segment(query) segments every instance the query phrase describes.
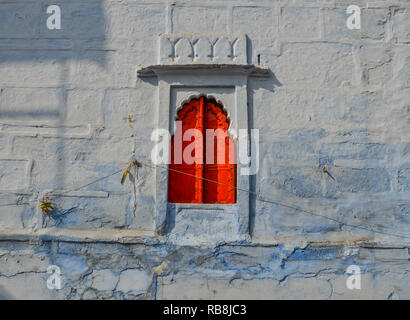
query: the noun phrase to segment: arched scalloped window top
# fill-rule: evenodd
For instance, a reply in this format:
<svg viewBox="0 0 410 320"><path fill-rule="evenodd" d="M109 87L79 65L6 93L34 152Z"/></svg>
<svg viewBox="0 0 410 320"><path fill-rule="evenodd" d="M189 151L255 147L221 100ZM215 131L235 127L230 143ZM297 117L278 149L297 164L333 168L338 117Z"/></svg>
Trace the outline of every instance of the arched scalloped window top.
<svg viewBox="0 0 410 320"><path fill-rule="evenodd" d="M236 203L236 180L235 143L228 133L230 121L227 114L222 105L215 100L202 96L198 98L194 98L184 105L177 113L176 131L171 140L171 163L169 167L168 201L172 203ZM190 161L185 155L190 155Z"/></svg>

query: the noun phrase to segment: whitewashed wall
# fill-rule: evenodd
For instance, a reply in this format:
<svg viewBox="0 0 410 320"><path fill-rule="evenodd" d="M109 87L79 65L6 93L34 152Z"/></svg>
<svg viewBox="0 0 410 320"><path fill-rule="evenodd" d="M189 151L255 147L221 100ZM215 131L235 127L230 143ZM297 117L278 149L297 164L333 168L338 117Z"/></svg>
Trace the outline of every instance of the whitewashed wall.
<svg viewBox="0 0 410 320"><path fill-rule="evenodd" d="M0 1L0 298L114 298L118 299L209 298L409 298L410 218L410 5L408 1L252 1L96 1ZM260 130L260 171L250 178L250 188L264 197L306 210L301 211L249 198L249 239L230 243L231 238L220 229L217 238L201 234L202 245L185 245L171 232L159 235L155 231L156 182L152 168L142 167L135 187L128 181L120 185L121 172L75 191L80 186L124 169L132 158L149 160L153 144L149 138L156 127L161 97L156 77L139 79L136 69L165 62L160 52L160 35L199 34L246 35L245 58L241 56L240 64L259 64L270 71L270 78L249 77L247 83L248 127ZM362 290L346 289L346 268L353 263L362 268ZM57 265L62 269L63 288L57 291L46 288L48 265ZM361 6L361 30L349 30L346 25L346 7L352 4ZM61 6L62 30L48 30L46 8L52 4ZM37 201L52 190L51 198L61 216L57 219L44 217ZM325 166L334 179L323 172ZM129 127L128 114L133 121Z"/></svg>

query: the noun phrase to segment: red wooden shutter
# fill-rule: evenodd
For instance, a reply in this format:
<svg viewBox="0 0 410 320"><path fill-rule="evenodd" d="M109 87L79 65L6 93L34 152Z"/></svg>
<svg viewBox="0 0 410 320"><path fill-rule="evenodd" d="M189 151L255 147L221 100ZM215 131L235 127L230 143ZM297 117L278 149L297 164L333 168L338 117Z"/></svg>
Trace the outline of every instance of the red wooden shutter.
<svg viewBox="0 0 410 320"><path fill-rule="evenodd" d="M204 180L204 203L235 203L236 170L236 164L229 164L230 155L233 161L235 146L233 141L227 133L228 128L230 124L226 113L221 105L219 105L212 101L207 101L205 105L204 129L219 130L214 138L214 146L213 163L206 163L204 169L204 176L207 180ZM223 158L224 160L222 164L218 164L218 155L224 153ZM218 136L222 136L224 140L224 145L218 145ZM204 150L204 159L207 159L206 150Z"/></svg>
<svg viewBox="0 0 410 320"><path fill-rule="evenodd" d="M202 203L202 187L203 165L194 163L192 164L187 164L182 158L182 164L176 164L174 160L174 135L171 140L171 163L169 167L168 202L179 203ZM187 129L195 128L202 131L203 113L203 99L192 99L189 103L184 105L182 109L178 112L177 121L182 121L182 133L179 134L182 138ZM182 141L182 151L195 139L193 137L190 141Z"/></svg>
<svg viewBox="0 0 410 320"><path fill-rule="evenodd" d="M236 182L236 166L234 163L230 164L229 159L234 157L235 147L233 140L227 135L225 138L225 147L223 148L217 144L217 137L214 137L214 159L213 164L206 164L206 146L205 142L206 134L206 129L221 129L220 135L226 134L229 126L229 121L223 107L212 100L201 97L198 99L193 99L188 103L178 112L177 121L182 121L182 137L187 129L194 128L199 130L202 134L201 144L203 164L187 164L182 158L182 164L175 163L174 158L174 136L171 140L171 162L169 169L168 200L172 203L236 203L236 194L235 190ZM222 152L225 152L224 158L225 160L223 164L217 164L218 155ZM182 141L182 150L194 141L194 137L189 141Z"/></svg>

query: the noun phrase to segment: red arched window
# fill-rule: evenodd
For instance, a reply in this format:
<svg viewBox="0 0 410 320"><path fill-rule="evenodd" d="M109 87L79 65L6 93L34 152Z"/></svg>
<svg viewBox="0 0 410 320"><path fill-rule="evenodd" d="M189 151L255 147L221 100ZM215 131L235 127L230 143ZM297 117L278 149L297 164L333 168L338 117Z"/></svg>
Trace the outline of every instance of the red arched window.
<svg viewBox="0 0 410 320"><path fill-rule="evenodd" d="M235 145L234 141L227 132L230 122L222 105L211 99L201 97L192 99L189 103L184 104L177 114L176 122L180 121L175 133L171 140L171 163L169 167L168 201L174 203L236 203L236 182ZM192 149L191 155L197 159L194 163L187 163L183 156L183 151L188 152ZM182 138L188 129L197 129L190 141L183 141ZM182 155L175 154L176 143L182 144ZM198 149L192 148L194 141ZM179 143L174 137L180 137ZM201 151L196 155L196 149Z"/></svg>

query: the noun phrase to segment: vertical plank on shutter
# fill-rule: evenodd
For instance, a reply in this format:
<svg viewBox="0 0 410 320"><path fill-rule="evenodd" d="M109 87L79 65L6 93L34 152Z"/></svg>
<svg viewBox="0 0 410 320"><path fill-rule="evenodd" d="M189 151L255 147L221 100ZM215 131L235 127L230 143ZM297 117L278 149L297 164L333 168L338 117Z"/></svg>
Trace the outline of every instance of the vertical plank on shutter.
<svg viewBox="0 0 410 320"><path fill-rule="evenodd" d="M206 163L204 171L204 203L236 203L236 164L229 162L230 154L233 157L235 153L235 144L233 140L229 135L227 131L230 123L226 113L221 105L218 104L214 101L207 101L205 108L205 125L204 130L209 129L215 130L220 129L219 133L214 138L214 148L213 163ZM222 153L224 162L218 164L218 156ZM218 137L223 137L219 139L224 139L224 145L218 145ZM203 159L207 159L206 154Z"/></svg>
<svg viewBox="0 0 410 320"><path fill-rule="evenodd" d="M187 164L182 158L182 164L176 164L174 160L174 152L175 150L174 145L175 141L174 140L175 136L173 136L171 140L171 162L169 166L168 185L168 201L172 203L199 203L200 199L197 191L198 183L195 177L197 174L197 168L195 163L191 164ZM179 133L182 138L187 129L196 128L198 123L198 115L200 107L198 99L193 99L179 110L176 121L182 121L182 132ZM182 141L182 153L189 144L193 141Z"/></svg>
<svg viewBox="0 0 410 320"><path fill-rule="evenodd" d="M201 155L195 154L196 161L197 160L195 165L196 167L195 173L196 177L196 203L203 203L203 156L204 146L203 142L204 136L203 138L204 126L204 97L200 97L199 102L199 109L197 113L197 117L196 128L201 132L201 136L196 138L195 140L199 145L198 149L202 150L200 154Z"/></svg>

